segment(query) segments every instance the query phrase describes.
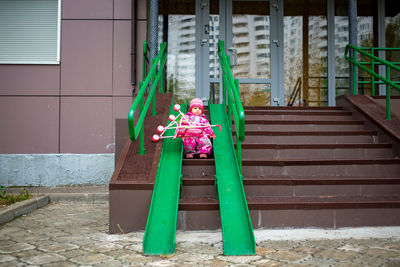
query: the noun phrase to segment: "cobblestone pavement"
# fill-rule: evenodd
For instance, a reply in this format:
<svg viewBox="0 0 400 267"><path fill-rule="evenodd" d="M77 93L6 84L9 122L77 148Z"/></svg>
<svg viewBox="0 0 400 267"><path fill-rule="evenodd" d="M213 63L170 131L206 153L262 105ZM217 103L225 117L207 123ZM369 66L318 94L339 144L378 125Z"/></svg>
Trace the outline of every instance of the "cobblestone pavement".
<svg viewBox="0 0 400 267"><path fill-rule="evenodd" d="M305 239L297 238L274 240L265 238L262 231L256 229L255 234L257 242L257 254L252 256L223 256L221 235L219 231L209 232L178 232L176 242L176 253L171 256L145 256L142 252L142 242L143 232L139 232L124 234L108 234L108 203L94 204L85 204L77 202L61 202L54 204L50 204L27 215L16 219L0 227L0 266L117 266L347 266L400 266L400 243L399 228L391 235L380 238L354 239L350 238L332 239Z"/></svg>

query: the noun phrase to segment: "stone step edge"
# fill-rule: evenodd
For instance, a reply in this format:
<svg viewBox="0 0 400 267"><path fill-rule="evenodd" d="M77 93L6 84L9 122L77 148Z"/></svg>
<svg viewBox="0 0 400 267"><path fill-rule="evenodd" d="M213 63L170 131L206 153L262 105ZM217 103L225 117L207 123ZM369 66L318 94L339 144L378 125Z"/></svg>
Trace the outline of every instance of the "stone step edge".
<svg viewBox="0 0 400 267"><path fill-rule="evenodd" d="M51 203L66 202L85 202L89 204L101 203L108 202L109 198L109 193L50 193L45 195L41 194L32 194L34 197L20 202L15 203L3 209L0 209L0 225L7 223L13 220L18 217L26 215L30 213Z"/></svg>

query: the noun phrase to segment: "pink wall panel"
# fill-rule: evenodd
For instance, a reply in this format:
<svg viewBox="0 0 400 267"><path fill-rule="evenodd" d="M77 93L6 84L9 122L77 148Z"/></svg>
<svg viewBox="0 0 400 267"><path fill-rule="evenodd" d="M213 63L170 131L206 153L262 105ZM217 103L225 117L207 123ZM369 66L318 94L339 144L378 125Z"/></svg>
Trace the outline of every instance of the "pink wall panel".
<svg viewBox="0 0 400 267"><path fill-rule="evenodd" d="M131 21L114 21L114 45L113 68L113 95L125 96L129 96L132 94L131 77Z"/></svg>
<svg viewBox="0 0 400 267"><path fill-rule="evenodd" d="M125 119L127 124L128 113L133 102L133 98L131 97L113 97L113 134L115 134L115 127L116 127L115 123L116 119ZM128 134L125 136L129 136L129 133L125 133ZM115 140L115 135L114 138Z"/></svg>
<svg viewBox="0 0 400 267"><path fill-rule="evenodd" d="M114 0L114 19L131 19L131 4L132 0Z"/></svg>
<svg viewBox="0 0 400 267"><path fill-rule="evenodd" d="M0 97L0 153L58 153L59 145L59 97Z"/></svg>
<svg viewBox="0 0 400 267"><path fill-rule="evenodd" d="M143 80L142 79L142 72L143 48L143 44L146 39L147 27L147 22L145 21L137 21L137 45L136 49L137 55L137 61L136 65L137 71L137 76L138 82ZM137 82L136 88L136 92L138 91L139 85Z"/></svg>
<svg viewBox="0 0 400 267"><path fill-rule="evenodd" d="M65 19L113 19L113 0L67 0L62 2L62 18Z"/></svg>
<svg viewBox="0 0 400 267"><path fill-rule="evenodd" d="M59 91L60 65L0 65L0 95L58 95Z"/></svg>
<svg viewBox="0 0 400 267"><path fill-rule="evenodd" d="M97 21L67 20L62 23L61 83L61 93L65 95L112 95L112 43L113 21Z"/></svg>
<svg viewBox="0 0 400 267"><path fill-rule="evenodd" d="M112 119L113 115L112 106L112 97L63 97L61 103L60 141L61 153L109 153L113 152L113 133L112 129L113 125Z"/></svg>
<svg viewBox="0 0 400 267"><path fill-rule="evenodd" d="M146 19L147 17L147 0L135 0L139 2L137 2L137 19Z"/></svg>

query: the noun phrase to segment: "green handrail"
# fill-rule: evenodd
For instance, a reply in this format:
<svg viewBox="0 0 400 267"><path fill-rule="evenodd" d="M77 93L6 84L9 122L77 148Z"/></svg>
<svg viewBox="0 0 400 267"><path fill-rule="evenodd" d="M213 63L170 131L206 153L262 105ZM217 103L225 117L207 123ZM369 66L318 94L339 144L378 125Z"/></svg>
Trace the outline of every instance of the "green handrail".
<svg viewBox="0 0 400 267"><path fill-rule="evenodd" d="M400 82L395 82L390 80L390 68L400 72L400 67L396 66L397 63L390 62L379 58L374 55L363 50L372 49L372 48L362 48L349 44L346 47L344 56L346 60L353 63L353 95L357 94L356 81L356 67L357 67L369 73L374 77L371 82L373 86L377 83L382 83L386 84L386 119L389 120L391 119L390 104L390 86L391 86L400 91L400 86L397 84ZM386 65L386 78L380 75L374 71L374 65ZM357 55L356 51L357 52L371 59L371 62L357 62ZM400 48L375 48L371 51L378 50L400 50ZM350 58L348 55L350 49L354 50L353 51L353 58ZM373 66L369 70L365 65L370 65ZM382 81L375 82L375 77Z"/></svg>
<svg viewBox="0 0 400 267"><path fill-rule="evenodd" d="M236 151L238 163L241 173L242 171L242 161L241 144L245 138L245 115L243 107L240 99L239 92L239 83L238 79L233 79L232 73L230 67L230 61L229 56L226 55L224 41L219 40L218 45L218 53L223 79L223 102L224 106L228 107L228 112L229 126L232 127L232 113L236 128Z"/></svg>
<svg viewBox="0 0 400 267"><path fill-rule="evenodd" d="M139 149L138 154L141 155L145 154L144 141L144 128L143 126L146 115L151 102L152 104L152 115L156 115L156 89L160 78L164 76L164 68L167 57L167 43L163 42L160 46L160 51L155 59L153 59L152 66L149 72L144 80L140 82L140 88L138 93L130 109L128 114L128 118L129 136L132 141L136 141L139 136ZM145 59L147 52L147 43L145 40L143 55L144 53L143 65L144 67L143 72L147 71L146 70L145 63ZM139 107L138 120L137 118L136 126L134 120L136 109ZM163 92L163 82L160 82L160 92ZM149 91L146 90L149 84L151 84L151 87ZM147 93L147 97L146 101L144 101L145 93ZM159 64L159 68L157 68ZM161 81L164 79L163 77Z"/></svg>

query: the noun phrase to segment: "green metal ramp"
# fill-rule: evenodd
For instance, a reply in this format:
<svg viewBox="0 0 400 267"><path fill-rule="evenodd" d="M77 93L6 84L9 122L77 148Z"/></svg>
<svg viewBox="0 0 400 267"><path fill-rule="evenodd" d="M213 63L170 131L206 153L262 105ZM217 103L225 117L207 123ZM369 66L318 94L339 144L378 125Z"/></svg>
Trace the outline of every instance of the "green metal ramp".
<svg viewBox="0 0 400 267"><path fill-rule="evenodd" d="M144 254L149 255L160 255L173 254L175 250L175 241L177 220L179 196L180 196L182 162L183 152L183 144L180 138L174 139L168 138L163 140L162 150L151 201L143 242L143 246ZM170 114L178 115L173 110L173 103L170 108ZM168 130L165 135L173 135L174 130ZM186 109L186 105L182 105L182 112Z"/></svg>
<svg viewBox="0 0 400 267"><path fill-rule="evenodd" d="M221 132L217 130L215 132L216 137L214 141L214 152L218 192L223 239L224 251L224 255L250 255L255 254L255 238L242 182L242 178L236 160L232 137L232 133L228 123L226 111L225 107L221 104L210 104L210 115L212 124L219 124L222 128Z"/></svg>

